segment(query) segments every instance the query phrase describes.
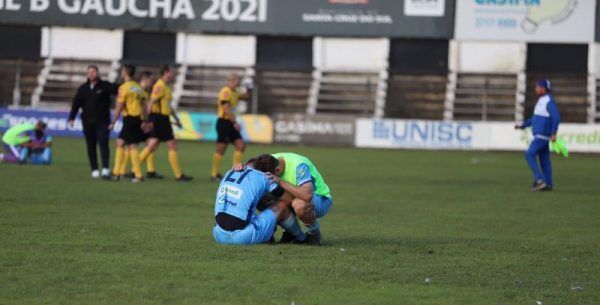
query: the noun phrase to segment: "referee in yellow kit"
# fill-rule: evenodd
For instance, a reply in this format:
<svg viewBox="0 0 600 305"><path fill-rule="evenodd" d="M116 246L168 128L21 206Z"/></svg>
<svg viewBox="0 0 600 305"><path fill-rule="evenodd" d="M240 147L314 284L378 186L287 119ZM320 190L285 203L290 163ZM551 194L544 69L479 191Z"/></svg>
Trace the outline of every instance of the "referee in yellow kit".
<svg viewBox="0 0 600 305"><path fill-rule="evenodd" d="M135 73L135 67L130 65L126 65L121 68L121 77L125 82L119 87L118 92L117 103L113 119L109 126L109 130L113 128L121 113L123 113L123 126L121 132L117 141L117 145L113 175L114 180L120 180L120 169L125 153L125 144L127 146L131 160L133 172L135 176L131 182L140 182L143 180L142 176L141 165L137 149L137 145L144 140L144 134L142 128L142 117L144 117L143 108L142 104L145 97L145 92L133 78Z"/></svg>
<svg viewBox="0 0 600 305"><path fill-rule="evenodd" d="M233 143L235 150L233 154L233 165L241 163L245 149L245 144L242 138L240 124L237 122L234 110L238 103L238 100L248 100L252 93L251 88L247 87L246 93L241 94L236 90L240 85L240 76L234 73L229 76L227 84L220 90L217 103L218 117L216 128L218 136L216 146L216 150L213 156L213 163L210 177L211 181L219 181L223 178L219 172L222 158L229 143Z"/></svg>
<svg viewBox="0 0 600 305"><path fill-rule="evenodd" d="M192 180L192 177L184 175L180 167L174 134L171 126L170 117L173 116L178 127L182 126L179 119L171 105L173 94L172 89L169 85L174 80L175 72L172 67L166 65L161 68L160 74L160 78L153 87L150 99L147 106L149 114L149 122L152 127L146 147L140 155L141 162L145 162L149 155L157 149L160 142L166 142L168 146L169 150L168 156L170 165L177 181L183 182Z"/></svg>

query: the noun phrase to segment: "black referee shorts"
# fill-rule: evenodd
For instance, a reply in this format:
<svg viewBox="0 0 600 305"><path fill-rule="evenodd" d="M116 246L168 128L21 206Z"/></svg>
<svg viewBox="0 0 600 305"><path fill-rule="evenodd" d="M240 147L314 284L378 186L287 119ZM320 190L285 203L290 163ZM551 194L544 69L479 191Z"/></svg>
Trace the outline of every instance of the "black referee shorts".
<svg viewBox="0 0 600 305"><path fill-rule="evenodd" d="M141 118L138 115L137 117L125 116L123 119L123 126L121 131L119 135L119 138L123 139L126 144L137 144L145 141L145 137L141 126L142 122Z"/></svg>
<svg viewBox="0 0 600 305"><path fill-rule="evenodd" d="M148 136L148 138L156 138L162 142L166 142L174 139L174 135L169 116L158 114L152 114L148 117L153 124L153 127Z"/></svg>
<svg viewBox="0 0 600 305"><path fill-rule="evenodd" d="M217 143L231 143L239 139L242 139L240 132L236 130L232 121L220 118L217 121L216 128L218 137L217 139Z"/></svg>

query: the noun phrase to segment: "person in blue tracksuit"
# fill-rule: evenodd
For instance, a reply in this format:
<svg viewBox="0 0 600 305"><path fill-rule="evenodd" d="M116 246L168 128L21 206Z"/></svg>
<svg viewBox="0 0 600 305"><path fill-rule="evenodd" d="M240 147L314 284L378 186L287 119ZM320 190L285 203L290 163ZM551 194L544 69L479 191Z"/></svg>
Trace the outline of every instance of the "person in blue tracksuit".
<svg viewBox="0 0 600 305"><path fill-rule="evenodd" d="M533 116L521 124L515 126L516 129L522 129L532 126L533 140L525 154L526 160L534 175L534 183L531 189L532 192L539 191L551 191L553 187L552 171L550 158L549 141L556 141L556 136L560 122L560 114L552 93L552 87L550 81L546 79L537 81L535 90L539 98L535 106Z"/></svg>

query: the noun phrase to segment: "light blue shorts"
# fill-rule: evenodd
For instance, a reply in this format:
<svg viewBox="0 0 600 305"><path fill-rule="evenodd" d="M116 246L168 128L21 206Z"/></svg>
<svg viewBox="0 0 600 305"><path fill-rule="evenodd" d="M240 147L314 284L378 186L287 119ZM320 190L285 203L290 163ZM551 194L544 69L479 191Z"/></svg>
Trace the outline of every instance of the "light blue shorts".
<svg viewBox="0 0 600 305"><path fill-rule="evenodd" d="M316 211L317 218L321 218L325 216L329 211L331 208L333 204L332 199L329 197L314 194L312 198L312 204L313 202L315 213Z"/></svg>
<svg viewBox="0 0 600 305"><path fill-rule="evenodd" d="M213 231L213 235L216 242L221 244L244 245L260 244L268 242L274 234L276 226L276 216L272 210L268 209L257 215L254 215L246 228L234 231L228 231L221 228L217 225L214 226Z"/></svg>

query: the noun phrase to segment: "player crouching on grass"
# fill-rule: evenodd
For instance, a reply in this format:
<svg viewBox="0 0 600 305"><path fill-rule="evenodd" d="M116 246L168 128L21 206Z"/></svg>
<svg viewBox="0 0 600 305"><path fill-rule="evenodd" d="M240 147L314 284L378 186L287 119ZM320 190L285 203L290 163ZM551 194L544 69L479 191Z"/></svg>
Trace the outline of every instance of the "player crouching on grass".
<svg viewBox="0 0 600 305"><path fill-rule="evenodd" d="M16 125L7 130L2 139L4 146L5 154L0 154L0 162L13 163L19 163L24 164L28 162L38 165L49 165L51 162L51 154L52 138L45 134L46 125L43 121L39 121L35 124L24 124Z"/></svg>
<svg viewBox="0 0 600 305"><path fill-rule="evenodd" d="M550 158L549 141L555 142L558 129L560 122L560 114L551 91L552 89L550 81L546 79L542 79L537 82L535 90L539 98L535 106L533 116L521 124L515 126L516 129L523 129L532 126L533 140L525 154L526 160L533 173L534 178L534 182L531 188L531 192L540 191L551 191L553 187L552 171ZM538 164L538 157L541 168L541 172Z"/></svg>
<svg viewBox="0 0 600 305"><path fill-rule="evenodd" d="M259 158L255 164L255 168L266 172L269 179L278 184L287 192L280 199L287 203L308 229L306 236L302 231L298 232L295 228L299 226L293 212L289 223L285 226L281 226L286 230L283 234L280 242L305 242L310 245L322 245L322 235L320 231L318 219L324 217L329 211L333 204L330 189L317 169L309 159L303 156L292 153L279 153L271 155L271 158Z"/></svg>
<svg viewBox="0 0 600 305"><path fill-rule="evenodd" d="M270 241L275 231L277 223L290 217L290 210L284 202L274 202L259 214L256 213L257 206L262 197L269 193L278 198L284 194L284 190L266 177L265 173L254 168L255 160L250 160L245 167L238 171L230 170L221 181L216 195L215 210L215 225L213 229L213 235L217 243L224 244L247 245L266 243ZM274 171L274 166L268 170Z"/></svg>
<svg viewBox="0 0 600 305"><path fill-rule="evenodd" d="M140 182L143 180L141 168L141 164L137 147L139 143L144 141L143 122L142 118L146 116L144 114L143 103L146 93L133 78L135 74L135 67L130 65L126 65L121 68L121 78L125 81L118 89L117 105L115 111L113 119L108 128L113 129L116 122L123 112L123 126L116 143L116 153L113 174L113 180L120 180L120 173L125 153L126 145L131 161L134 177L131 182Z"/></svg>

